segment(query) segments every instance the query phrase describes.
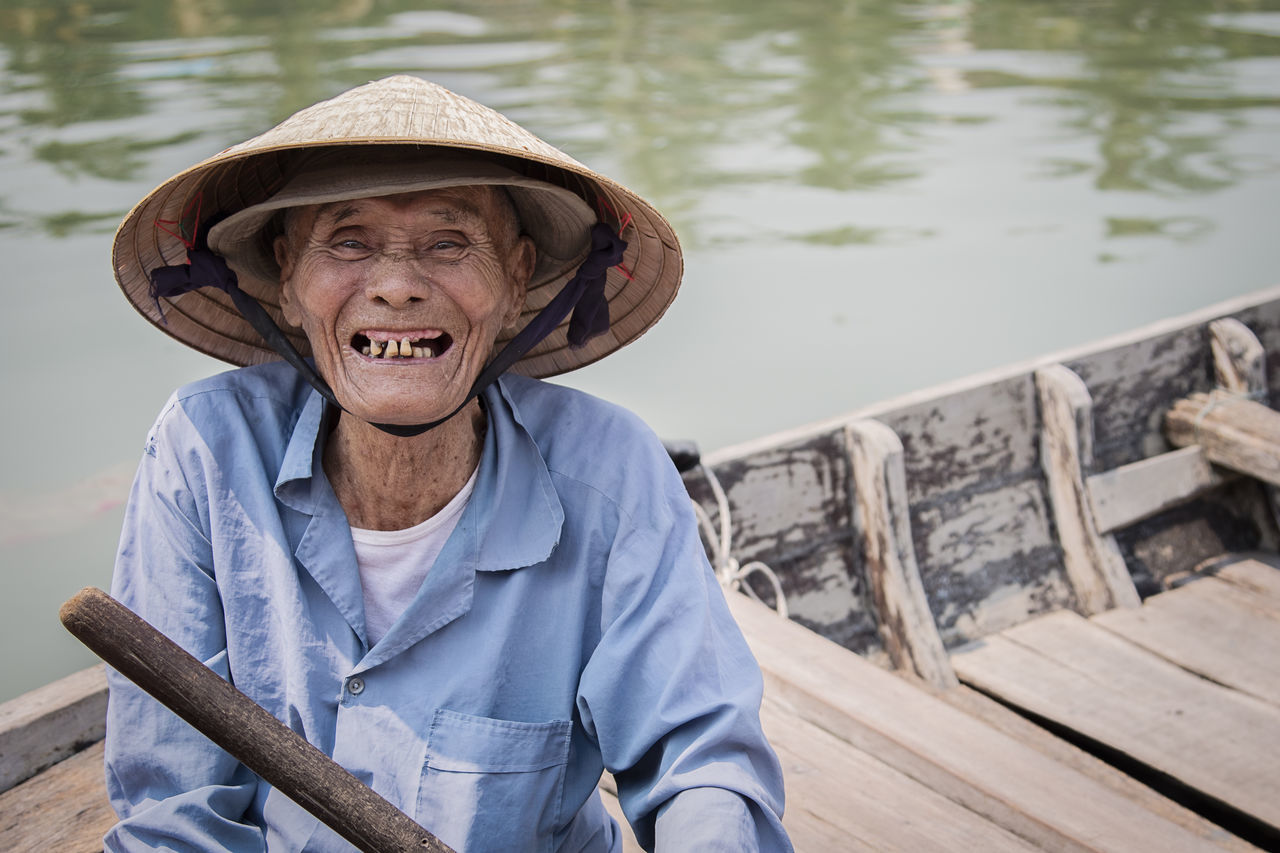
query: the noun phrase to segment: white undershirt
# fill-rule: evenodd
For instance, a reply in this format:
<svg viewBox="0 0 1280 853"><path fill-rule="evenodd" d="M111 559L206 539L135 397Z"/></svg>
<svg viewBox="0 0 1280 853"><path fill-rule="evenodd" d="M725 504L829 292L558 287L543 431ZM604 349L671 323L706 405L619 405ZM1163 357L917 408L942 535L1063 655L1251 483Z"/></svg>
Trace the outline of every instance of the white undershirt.
<svg viewBox="0 0 1280 853"><path fill-rule="evenodd" d="M459 493L441 510L421 523L405 529L388 531L372 530L352 527L351 531L363 593L366 630L371 648L379 642L416 595L436 559L455 527L474 489L478 466Z"/></svg>

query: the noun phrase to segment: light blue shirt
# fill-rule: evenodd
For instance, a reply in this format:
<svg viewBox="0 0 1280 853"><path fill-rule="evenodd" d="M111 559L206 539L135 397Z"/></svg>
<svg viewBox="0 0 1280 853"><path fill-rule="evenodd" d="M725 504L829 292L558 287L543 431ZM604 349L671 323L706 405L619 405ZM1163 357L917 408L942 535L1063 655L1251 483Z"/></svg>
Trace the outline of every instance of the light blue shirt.
<svg viewBox="0 0 1280 853"><path fill-rule="evenodd" d="M348 522L322 470L322 399L282 363L234 371L188 386L174 395L150 433L126 516L111 593L458 851L620 851L619 832L595 792L603 767L616 774L622 807L642 843L668 850L791 850L782 829L782 773L759 727L761 678L704 556L686 492L660 443L635 416L582 393L520 377L506 377L484 393L489 425L473 497L419 592L378 644L367 643L360 584ZM351 850L345 841L127 681L112 672L107 734L107 787L121 821L105 838L108 850L157 849L311 851Z"/></svg>

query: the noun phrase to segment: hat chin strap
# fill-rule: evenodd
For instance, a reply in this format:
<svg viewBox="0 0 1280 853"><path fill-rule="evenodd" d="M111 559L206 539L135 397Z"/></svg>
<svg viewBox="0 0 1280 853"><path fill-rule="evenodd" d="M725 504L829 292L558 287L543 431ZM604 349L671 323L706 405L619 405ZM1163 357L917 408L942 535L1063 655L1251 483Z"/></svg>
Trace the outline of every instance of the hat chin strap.
<svg viewBox="0 0 1280 853"><path fill-rule="evenodd" d="M620 263L627 244L606 224L598 223L591 228L592 248L574 275L559 292L482 370L462 403L445 417L425 424L405 425L369 423L384 432L399 437L417 436L449 420L548 335L572 312L566 337L572 347L580 347L609 328L608 302L604 292L608 269ZM203 238L200 243L188 250L188 264L159 267L152 269L150 294L160 308L160 297L170 298L208 285L226 292L241 315L261 336L267 345L287 362L332 405L344 411L327 382L300 353L259 302L239 288L237 277L222 257L209 249ZM208 234L205 226L198 233Z"/></svg>

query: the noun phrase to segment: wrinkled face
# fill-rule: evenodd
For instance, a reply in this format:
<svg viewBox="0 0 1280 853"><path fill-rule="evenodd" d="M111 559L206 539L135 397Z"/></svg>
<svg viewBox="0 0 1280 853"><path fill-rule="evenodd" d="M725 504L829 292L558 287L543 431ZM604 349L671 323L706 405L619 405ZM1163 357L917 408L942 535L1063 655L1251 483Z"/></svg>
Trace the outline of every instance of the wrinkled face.
<svg viewBox="0 0 1280 853"><path fill-rule="evenodd" d="M292 211L284 235L276 240L275 251L281 267L281 304L286 320L306 333L319 371L346 410L366 421L397 424L425 423L446 416L460 405L490 355L500 330L518 319L534 264L534 248L530 238L518 236L514 212L504 193L489 187L468 186L317 205Z"/></svg>

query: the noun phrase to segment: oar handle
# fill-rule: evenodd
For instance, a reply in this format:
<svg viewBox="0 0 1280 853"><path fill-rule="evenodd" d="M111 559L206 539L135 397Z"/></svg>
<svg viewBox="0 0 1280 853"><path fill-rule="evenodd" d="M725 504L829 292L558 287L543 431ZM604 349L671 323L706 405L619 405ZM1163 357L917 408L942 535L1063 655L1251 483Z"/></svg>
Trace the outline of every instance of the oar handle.
<svg viewBox="0 0 1280 853"><path fill-rule="evenodd" d="M86 587L62 605L60 616L63 625L101 658L298 804L365 853L454 853L446 845L172 641L100 589Z"/></svg>

